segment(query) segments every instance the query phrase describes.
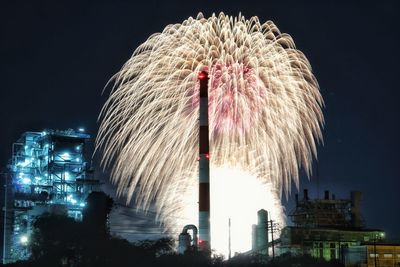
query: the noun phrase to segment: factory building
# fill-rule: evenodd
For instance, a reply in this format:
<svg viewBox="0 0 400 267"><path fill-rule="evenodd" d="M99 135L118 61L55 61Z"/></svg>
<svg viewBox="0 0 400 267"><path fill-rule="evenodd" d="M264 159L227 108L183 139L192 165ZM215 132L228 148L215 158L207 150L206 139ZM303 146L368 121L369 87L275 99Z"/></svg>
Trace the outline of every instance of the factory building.
<svg viewBox="0 0 400 267"><path fill-rule="evenodd" d="M25 132L19 140L12 145L12 157L8 169L8 173L5 177L3 236L3 263L7 263L26 259L31 255L28 247L33 224L36 217L46 212L64 213L77 220L82 220L82 211L85 206L85 201L89 193L97 188L99 181L93 178L93 171L87 160L91 157L86 155L87 144L90 136L82 131L75 131L70 129L65 131L53 130L47 130L40 132Z"/></svg>
<svg viewBox="0 0 400 267"><path fill-rule="evenodd" d="M350 199L336 199L334 195L330 195L329 191L325 191L325 195L323 199L311 199L307 196L309 191L305 190L301 201L296 193L296 205L293 211L289 214L294 225L285 227L281 232L279 249L281 253L290 253L293 255L298 255L307 254L317 258L322 258L326 260L338 260L343 261L345 249L359 246L367 242L373 242L378 243L385 239L385 234L382 230L374 229L365 229L360 210L361 196L361 192L351 192Z"/></svg>
<svg viewBox="0 0 400 267"><path fill-rule="evenodd" d="M367 242L362 245L351 247L344 249L344 262L346 267L373 267L377 266L384 267L400 267L400 243L385 243Z"/></svg>

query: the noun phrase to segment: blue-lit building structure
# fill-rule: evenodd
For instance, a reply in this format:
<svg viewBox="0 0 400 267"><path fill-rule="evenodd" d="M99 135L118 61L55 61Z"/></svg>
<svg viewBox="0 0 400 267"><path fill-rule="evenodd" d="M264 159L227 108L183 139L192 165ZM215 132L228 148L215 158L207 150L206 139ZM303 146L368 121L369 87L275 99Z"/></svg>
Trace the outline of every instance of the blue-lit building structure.
<svg viewBox="0 0 400 267"><path fill-rule="evenodd" d="M92 169L88 161L89 157L86 150L90 136L82 131L77 131L70 129L65 131L55 130L45 130L41 132L25 132L17 142L13 144L11 161L8 167L9 172L5 187L4 202L4 219L3 254L3 263L26 259L30 256L29 244L33 223L36 217L46 212L63 213L77 220L82 220L82 212L85 207L85 201L89 193L98 188L99 181L94 178Z"/></svg>

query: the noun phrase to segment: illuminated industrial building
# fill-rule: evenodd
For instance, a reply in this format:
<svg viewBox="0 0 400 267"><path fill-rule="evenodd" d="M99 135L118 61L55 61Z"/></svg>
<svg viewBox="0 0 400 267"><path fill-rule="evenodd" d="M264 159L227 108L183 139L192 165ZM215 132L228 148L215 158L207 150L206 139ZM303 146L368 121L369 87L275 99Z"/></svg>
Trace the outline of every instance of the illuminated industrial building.
<svg viewBox="0 0 400 267"><path fill-rule="evenodd" d="M87 143L91 137L82 130L76 131L70 129L65 131L53 130L46 130L42 132L26 132L21 137L12 147L12 157L8 167L9 171L6 181L4 200L5 204L4 211L3 260L3 264L29 258L30 254L28 247L33 224L35 217L46 212L55 212L64 213L78 220L82 220L82 211L85 206L85 201L88 195L99 183L93 176L93 171L85 156Z"/></svg>
<svg viewBox="0 0 400 267"><path fill-rule="evenodd" d="M310 199L308 196L308 191L304 189L304 195L301 201L296 193L296 208L289 214L294 225L285 227L281 232L279 249L281 254L290 252L293 255L297 255L308 254L316 258L322 258L326 260L339 260L343 262L345 249L359 246L367 242L371 242L378 243L385 239L385 234L382 230L372 229L365 229L360 210L361 196L361 192L351 192L350 199L336 199L334 195L330 196L329 191L325 191L325 197L322 199Z"/></svg>
<svg viewBox="0 0 400 267"><path fill-rule="evenodd" d="M400 266L400 243L383 243L367 242L363 244L364 245L347 248L344 251L344 262L346 267L373 267L377 266L384 267L396 267Z"/></svg>

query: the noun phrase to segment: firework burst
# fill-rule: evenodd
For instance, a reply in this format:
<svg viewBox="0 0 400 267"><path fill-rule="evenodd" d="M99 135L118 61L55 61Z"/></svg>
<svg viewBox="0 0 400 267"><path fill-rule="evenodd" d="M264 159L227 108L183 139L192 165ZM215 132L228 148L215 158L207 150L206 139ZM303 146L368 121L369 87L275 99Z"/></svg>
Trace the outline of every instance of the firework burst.
<svg viewBox="0 0 400 267"><path fill-rule="evenodd" d="M321 107L324 104L307 58L297 49L291 37L281 32L271 21L261 24L256 16L246 20L243 16L233 17L222 14L205 19L201 13L195 18L189 18L181 24L168 25L161 33L154 34L138 47L115 78L115 86L102 111L100 128L96 146L103 149L103 165L113 164L112 179L117 186L119 194L126 194L129 200L135 195L138 202L146 208L154 202L160 219L171 231L190 221L197 210L197 176L199 93L198 72L206 70L209 74L209 95L211 186L215 188L224 174L218 171L228 168L246 173L262 186L267 186L273 196L272 211L278 220L283 221L283 214L279 199L283 191L289 193L292 181L298 186L300 166L310 172L312 158L316 153L316 142L321 139L321 126L323 122ZM241 180L241 198L252 198L252 192L244 192L248 183ZM230 201L211 191L211 207L215 201ZM225 178L224 191L234 191L229 180ZM211 211L211 228L217 216ZM259 208L266 206L261 202Z"/></svg>

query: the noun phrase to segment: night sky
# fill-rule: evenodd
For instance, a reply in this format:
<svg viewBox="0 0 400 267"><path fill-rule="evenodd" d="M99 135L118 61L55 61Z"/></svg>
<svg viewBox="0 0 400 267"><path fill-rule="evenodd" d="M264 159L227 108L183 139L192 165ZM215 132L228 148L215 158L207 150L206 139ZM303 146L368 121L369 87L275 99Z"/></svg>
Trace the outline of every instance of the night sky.
<svg viewBox="0 0 400 267"><path fill-rule="evenodd" d="M310 180L302 177L301 188L309 188L311 196L316 196L318 187L321 197L326 189L335 193L337 197L348 197L351 190L363 191L363 214L368 228L380 228L386 231L387 237L400 240L400 217L399 144L399 92L400 58L399 51L400 43L398 15L400 8L398 1L238 1L229 0L199 1L160 1L146 0L139 3L132 1L11 1L3 1L0 5L0 73L1 77L0 104L0 120L3 127L0 140L0 166L5 167L11 153L11 144L25 131L40 131L45 128L62 129L84 127L95 137L98 128L97 117L109 91L100 95L107 82L129 58L135 48L152 34L161 31L168 24L179 23L201 11L208 17L213 13L223 12L230 15L259 16L261 22L272 20L282 32L290 33L298 47L307 57L319 82L326 106L324 112L326 122L324 130L324 145L319 146L318 171ZM134 209L120 207L114 212L113 221L116 231L132 240L147 237L157 238L159 230L152 222L155 216L134 213ZM288 201L284 200L288 211L293 207L293 193ZM105 175L98 171L99 178L106 179ZM107 185L108 192L112 193L113 189Z"/></svg>

